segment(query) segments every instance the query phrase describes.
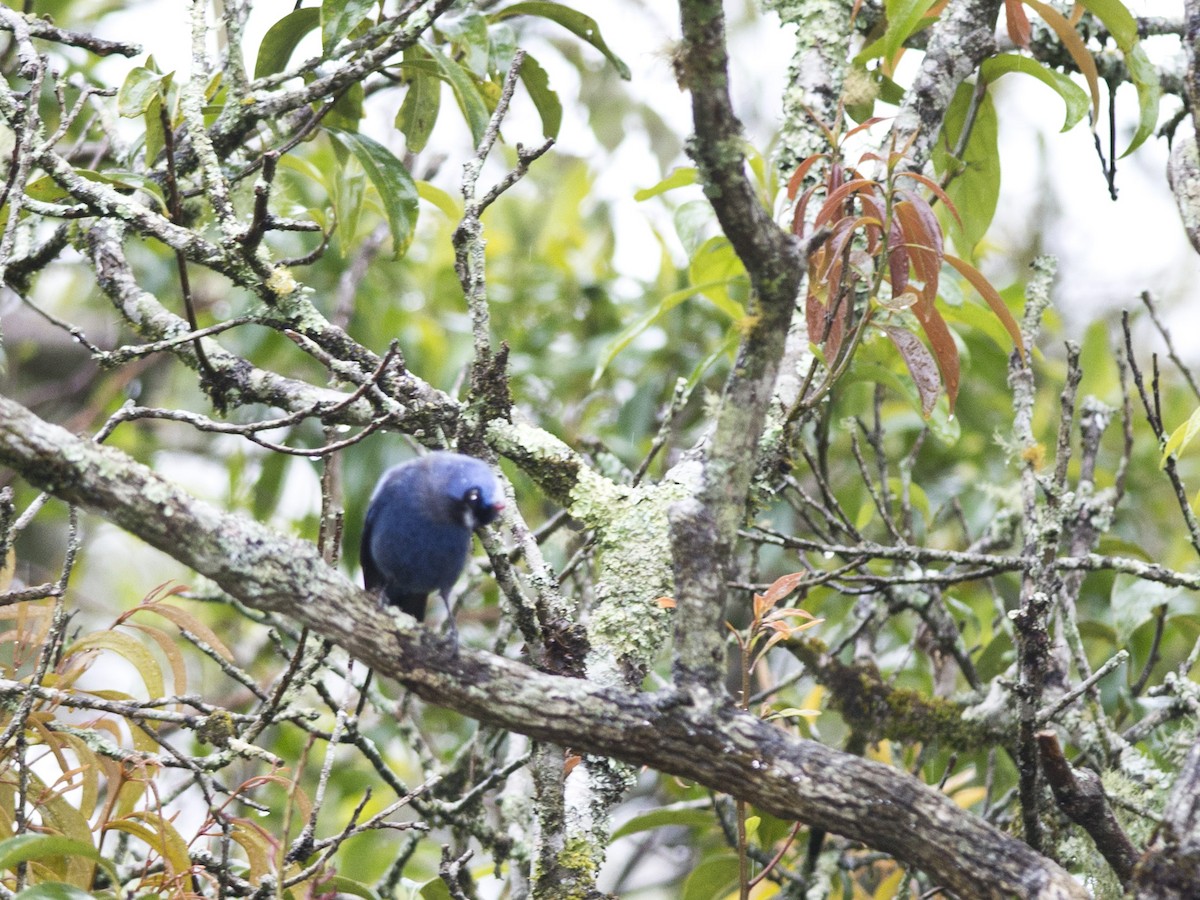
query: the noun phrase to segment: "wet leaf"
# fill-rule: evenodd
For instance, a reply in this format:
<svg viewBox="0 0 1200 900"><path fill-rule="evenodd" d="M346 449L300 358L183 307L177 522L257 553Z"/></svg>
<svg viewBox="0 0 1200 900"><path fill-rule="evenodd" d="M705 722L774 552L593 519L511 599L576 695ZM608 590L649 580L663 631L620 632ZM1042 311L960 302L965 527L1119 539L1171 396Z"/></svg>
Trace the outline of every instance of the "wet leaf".
<svg viewBox="0 0 1200 900"><path fill-rule="evenodd" d="M923 416L928 417L932 412L942 385L937 364L932 355L919 338L909 330L898 326L884 325L883 329L902 357L911 375L920 397Z"/></svg>

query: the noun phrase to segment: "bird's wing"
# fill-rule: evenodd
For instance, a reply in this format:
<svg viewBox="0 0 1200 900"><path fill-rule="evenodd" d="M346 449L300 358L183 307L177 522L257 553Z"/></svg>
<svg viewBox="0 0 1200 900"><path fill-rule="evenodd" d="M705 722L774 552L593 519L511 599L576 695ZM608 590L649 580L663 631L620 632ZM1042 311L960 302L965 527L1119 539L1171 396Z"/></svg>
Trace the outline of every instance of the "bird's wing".
<svg viewBox="0 0 1200 900"><path fill-rule="evenodd" d="M383 577L375 563L371 549L371 544L375 514L373 508L369 508L364 523L360 546L360 562L363 573L364 585L367 591L372 592L383 586Z"/></svg>

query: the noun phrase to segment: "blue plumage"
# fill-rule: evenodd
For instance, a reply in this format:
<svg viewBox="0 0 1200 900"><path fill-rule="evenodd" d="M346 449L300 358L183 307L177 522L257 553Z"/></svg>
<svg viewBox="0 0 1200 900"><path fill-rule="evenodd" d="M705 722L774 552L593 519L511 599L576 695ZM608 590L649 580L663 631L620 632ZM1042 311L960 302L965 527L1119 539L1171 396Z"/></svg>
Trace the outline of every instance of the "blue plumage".
<svg viewBox="0 0 1200 900"><path fill-rule="evenodd" d="M379 481L368 506L360 550L365 587L372 592L381 592L386 602L421 620L425 614L429 593L436 591L441 595L450 614L449 595L464 566L468 554L474 529L492 522L503 507L499 482L491 468L480 460L456 453L436 452L389 469ZM448 626L454 630L452 614Z"/></svg>

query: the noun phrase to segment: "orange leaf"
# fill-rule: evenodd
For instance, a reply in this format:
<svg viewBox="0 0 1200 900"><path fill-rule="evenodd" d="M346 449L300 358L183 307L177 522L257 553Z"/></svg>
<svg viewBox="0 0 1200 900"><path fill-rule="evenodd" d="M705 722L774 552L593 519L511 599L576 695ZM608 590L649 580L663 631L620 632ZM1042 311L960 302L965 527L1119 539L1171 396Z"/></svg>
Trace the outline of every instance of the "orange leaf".
<svg viewBox="0 0 1200 900"><path fill-rule="evenodd" d="M1015 45L1024 49L1029 49L1031 37L1031 28L1029 20L1025 13L1021 0L1005 0L1006 27L1009 36Z"/></svg>
<svg viewBox="0 0 1200 900"><path fill-rule="evenodd" d="M926 203L924 211L910 201L904 201L895 205L894 212L906 242L905 246L911 258L913 268L917 276L926 285L923 294L931 301L936 295L943 253L940 230L936 226L936 219L930 222L932 212ZM924 214L925 210L929 210L929 217Z"/></svg>
<svg viewBox="0 0 1200 900"><path fill-rule="evenodd" d="M661 609L672 609L676 608L676 601L670 597L663 596L663 597L658 598L654 601Z"/></svg>
<svg viewBox="0 0 1200 900"><path fill-rule="evenodd" d="M995 289L977 269L964 261L952 255L947 254L944 259L963 276L984 299L1010 335L1022 357L1028 362L1028 358L1019 327L1003 300Z"/></svg>
<svg viewBox="0 0 1200 900"><path fill-rule="evenodd" d="M807 577L808 573L802 571L780 577L768 587L763 596L773 605L781 599L794 591Z"/></svg>
<svg viewBox="0 0 1200 900"><path fill-rule="evenodd" d="M947 208L953 215L961 227L962 221L955 206L946 193L938 184L928 177L916 172L902 171L896 174L897 179L904 177L911 178L919 182L932 192Z"/></svg>
<svg viewBox="0 0 1200 900"><path fill-rule="evenodd" d="M808 172L814 164L823 159L828 159L828 154L821 153L810 156L801 162L789 180L787 190L787 194L789 201L794 199L801 183Z"/></svg>
<svg viewBox="0 0 1200 900"><path fill-rule="evenodd" d="M935 306L931 297L923 295L912 308L922 325L938 365L947 394L951 413L953 412L959 387L960 367L958 352L949 328Z"/></svg>

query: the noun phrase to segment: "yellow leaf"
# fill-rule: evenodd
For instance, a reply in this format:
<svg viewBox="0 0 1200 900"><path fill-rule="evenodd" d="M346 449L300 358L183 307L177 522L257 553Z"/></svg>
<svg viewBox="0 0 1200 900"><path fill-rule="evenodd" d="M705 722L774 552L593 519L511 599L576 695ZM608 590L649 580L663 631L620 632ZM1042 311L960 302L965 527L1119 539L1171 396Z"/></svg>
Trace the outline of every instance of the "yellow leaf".
<svg viewBox="0 0 1200 900"><path fill-rule="evenodd" d="M191 863L186 843L173 825L156 812L150 811L134 811L124 818L110 821L105 828L127 833L139 838L163 860L171 876L177 877L190 871Z"/></svg>
<svg viewBox="0 0 1200 900"><path fill-rule="evenodd" d="M179 628L193 634L213 649L224 659L229 662L234 662L234 656L211 628L186 610L178 607L160 603L139 605L133 612L139 612L143 611L155 613L168 619Z"/></svg>
<svg viewBox="0 0 1200 900"><path fill-rule="evenodd" d="M905 873L903 869L897 868L894 872L882 880L872 896L872 900L890 900L899 896L899 889L904 879Z"/></svg>
<svg viewBox="0 0 1200 900"><path fill-rule="evenodd" d="M79 640L64 652L64 659L89 650L109 649L117 653L126 659L139 672L150 698L159 698L165 695L163 674L157 661L145 645L126 634L114 631L106 631L91 634Z"/></svg>
<svg viewBox="0 0 1200 900"><path fill-rule="evenodd" d="M1186 421L1176 428L1165 442L1160 460L1160 466L1164 466L1170 456L1182 452L1200 430L1200 406L1189 417Z"/></svg>
<svg viewBox="0 0 1200 900"><path fill-rule="evenodd" d="M3 565L0 569L0 592L5 592L9 590L11 586L15 570L15 566L16 560L14 548L9 546Z"/></svg>
<svg viewBox="0 0 1200 900"><path fill-rule="evenodd" d="M954 803L963 809L967 809L976 804L983 801L987 795L987 789L983 786L975 786L955 792L952 796Z"/></svg>

